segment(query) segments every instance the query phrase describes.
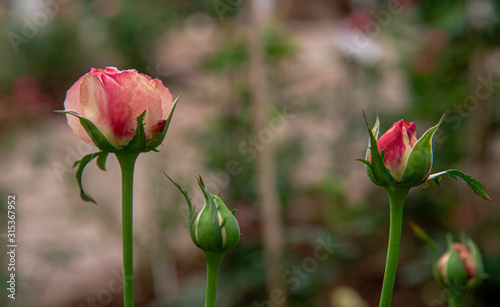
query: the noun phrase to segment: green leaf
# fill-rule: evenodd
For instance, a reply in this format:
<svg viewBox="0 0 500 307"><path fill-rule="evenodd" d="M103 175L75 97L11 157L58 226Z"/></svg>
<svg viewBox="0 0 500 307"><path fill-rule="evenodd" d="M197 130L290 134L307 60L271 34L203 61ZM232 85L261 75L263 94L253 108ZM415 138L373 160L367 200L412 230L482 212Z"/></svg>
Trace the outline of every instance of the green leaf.
<svg viewBox="0 0 500 307"><path fill-rule="evenodd" d="M120 150L127 151L144 151L147 146L146 140L146 136L143 123L146 111L145 110L142 114L137 117L137 124L135 132L133 137L126 146L122 149Z"/></svg>
<svg viewBox="0 0 500 307"><path fill-rule="evenodd" d="M461 171L454 169L449 170L433 174L428 177L426 187L430 186L431 180L436 182L441 180L444 175L447 175L457 180L457 177L463 179L472 190L476 194L481 197L493 203L492 199L488 195L484 186L479 182L472 177L464 174Z"/></svg>
<svg viewBox="0 0 500 307"><path fill-rule="evenodd" d="M172 106L169 116L166 121L165 127L164 127L163 131L154 136L155 137L149 140L148 141L148 147L153 150L154 149L160 145L163 141L165 137L169 127L174 112L180 97L180 93L179 95L175 100Z"/></svg>
<svg viewBox="0 0 500 307"><path fill-rule="evenodd" d="M420 226L413 222L410 222L410 225L415 235L426 243L428 244L432 251L434 256L434 261L437 262L439 257L439 253L436 245L435 244L425 231Z"/></svg>
<svg viewBox="0 0 500 307"><path fill-rule="evenodd" d="M433 162L433 157L432 140L435 133L445 118L443 114L438 124L426 131L422 137L416 143L411 151L407 161L403 175L400 182L402 184L410 186L416 186L422 183L426 178L430 172Z"/></svg>
<svg viewBox="0 0 500 307"><path fill-rule="evenodd" d="M81 124L93 142L97 147L103 151L112 152L116 152L118 149L109 143L107 139L100 131L91 121L80 115L77 112L69 110L63 110L61 111L55 111L58 113L69 114L79 118Z"/></svg>

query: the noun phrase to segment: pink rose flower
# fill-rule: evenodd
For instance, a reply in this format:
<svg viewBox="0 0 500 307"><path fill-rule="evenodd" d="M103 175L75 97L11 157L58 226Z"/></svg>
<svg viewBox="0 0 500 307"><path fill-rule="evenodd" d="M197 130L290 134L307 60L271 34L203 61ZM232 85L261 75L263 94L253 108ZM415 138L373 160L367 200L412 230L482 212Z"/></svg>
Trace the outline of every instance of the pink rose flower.
<svg viewBox="0 0 500 307"><path fill-rule="evenodd" d="M384 151L385 153L383 161L386 167L397 182L401 181L406 167L409 155L417 141L415 124L412 122L408 123L402 119L393 124L391 128L384 134L380 138L377 143L380 152Z"/></svg>
<svg viewBox="0 0 500 307"><path fill-rule="evenodd" d="M154 138L157 134L162 132L171 113L173 104L173 99L168 89L163 85L161 81L139 73L135 69L121 71L113 67L108 67L104 70L92 68L90 72L81 77L67 92L64 106L66 111L73 111L92 122L96 127L107 139L110 144L117 148L128 144L133 137L137 126L137 119L145 110L144 125L145 136L148 140ZM66 114L68 123L74 133L88 143L96 145L81 124L79 118L70 114Z"/></svg>

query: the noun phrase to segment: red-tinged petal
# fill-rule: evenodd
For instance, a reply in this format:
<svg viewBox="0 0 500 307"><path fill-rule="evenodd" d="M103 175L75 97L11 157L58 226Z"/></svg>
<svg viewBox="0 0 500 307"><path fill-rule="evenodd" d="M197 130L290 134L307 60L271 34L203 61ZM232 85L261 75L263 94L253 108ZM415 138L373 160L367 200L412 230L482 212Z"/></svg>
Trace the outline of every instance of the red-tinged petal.
<svg viewBox="0 0 500 307"><path fill-rule="evenodd" d="M155 80L151 80L152 83L158 91L161 97L161 102L162 114L161 118L162 120L166 120L169 116L173 105L173 98L171 94L167 88L163 85L162 81L158 79L153 79Z"/></svg>
<svg viewBox="0 0 500 307"><path fill-rule="evenodd" d="M152 136L153 138L159 133L163 131L166 125L166 120L160 120L157 124L153 126L151 130Z"/></svg>
<svg viewBox="0 0 500 307"><path fill-rule="evenodd" d="M151 139L151 127L159 122L161 118L161 99L157 90L143 77L132 70L117 74L110 75L104 74L101 77L108 99L108 104L109 113L106 118L107 123L118 143L122 145L127 143L132 137L135 132L130 129L135 129L137 123L136 118L146 110L145 120L144 118L146 137Z"/></svg>
<svg viewBox="0 0 500 307"><path fill-rule="evenodd" d="M118 68L112 67L106 67L106 70L100 69L91 68L91 74L99 76L103 74L107 74L110 75L115 74L119 74L122 72L117 69ZM133 70L131 71L136 71L134 70Z"/></svg>
<svg viewBox="0 0 500 307"><path fill-rule="evenodd" d="M403 139L403 126L402 121L398 121L383 135L380 138L377 142L380 152L384 151L385 153L383 161L386 167L390 172L393 177L398 182L402 175L402 170L404 170L404 154L406 150L406 146Z"/></svg>
<svg viewBox="0 0 500 307"><path fill-rule="evenodd" d="M413 147L418 140L416 134L416 127L414 122L406 123L403 119L403 125L405 125L407 133L409 137L411 147Z"/></svg>
<svg viewBox="0 0 500 307"><path fill-rule="evenodd" d="M80 106L80 87L83 80L86 75L84 75L72 85L72 87L67 91L66 98L64 102L64 109L70 111L74 111L83 116ZM72 129L75 134L80 137L86 142L90 144L94 144L93 143L77 117L67 114L66 116L68 124Z"/></svg>
<svg viewBox="0 0 500 307"><path fill-rule="evenodd" d="M413 146L417 142L415 123L408 123L403 120L401 120L393 124L393 125L377 142L379 150L385 152L384 159L384 164L396 181L400 181L405 169L407 159Z"/></svg>
<svg viewBox="0 0 500 307"><path fill-rule="evenodd" d="M460 243L454 243L453 246L460 259L463 263L464 264L464 268L468 276L468 280L474 279L476 275L476 266L475 261L472 256L469 250L464 244Z"/></svg>

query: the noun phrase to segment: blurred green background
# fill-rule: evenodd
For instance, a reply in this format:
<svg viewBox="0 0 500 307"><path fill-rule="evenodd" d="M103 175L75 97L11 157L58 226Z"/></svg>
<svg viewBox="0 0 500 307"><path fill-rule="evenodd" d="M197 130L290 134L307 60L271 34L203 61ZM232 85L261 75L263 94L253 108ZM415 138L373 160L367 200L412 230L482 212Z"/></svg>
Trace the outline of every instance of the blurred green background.
<svg viewBox="0 0 500 307"><path fill-rule="evenodd" d="M96 206L80 201L71 163L94 150L70 132L64 116L52 112L62 108L66 90L92 67L130 69L161 79L174 96L181 94L180 103L160 152L141 155L137 164L135 199L135 278L137 306L165 307L202 306L205 279L203 254L191 244L186 224L187 208L179 192L163 177L162 169L187 189L199 209L203 203L194 178L200 174L213 193L219 194L230 209L237 209L242 235L239 245L225 256L219 281L218 306L285 306L266 301L266 269L280 272L287 295L286 306L326 306L349 307L377 306L383 276L389 221L388 201L383 190L370 182L357 158L364 157L368 138L363 118L363 110L372 124L378 111L384 131L400 118L416 122L419 137L446 112L446 117L434 141L434 172L456 167L485 184L493 201L499 201L500 159L500 0L438 1L300 0L205 0L137 1L115 0L0 0L0 173L0 219L2 252L6 246L7 195L17 195L17 300L7 299L5 287L1 287L0 306L121 306L120 182L117 160L110 158L105 173L92 164L84 172L85 189L100 203ZM465 306L497 306L500 286L500 209L475 196L463 182L445 178L439 186L412 189L406 204L402 244L393 306L446 306L447 298L424 261L431 259L431 250L410 231L409 220L425 228L444 253L446 233L471 235L482 251L488 279L467 297ZM281 268L265 266L261 215L259 211L255 157L264 148L273 152L273 165L283 233ZM250 85L251 57L248 34L256 29L249 22L250 3L256 3L262 49L267 102L270 106L266 133L252 129L252 100L258 90ZM7 254L1 252L0 280L7 280Z"/></svg>

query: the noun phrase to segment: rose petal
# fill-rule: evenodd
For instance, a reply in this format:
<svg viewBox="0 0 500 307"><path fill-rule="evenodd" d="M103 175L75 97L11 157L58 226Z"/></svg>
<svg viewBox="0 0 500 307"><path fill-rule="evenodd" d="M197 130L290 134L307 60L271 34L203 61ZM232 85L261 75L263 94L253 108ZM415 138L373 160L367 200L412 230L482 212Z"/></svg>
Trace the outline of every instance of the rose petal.
<svg viewBox="0 0 500 307"><path fill-rule="evenodd" d="M65 110L69 110L74 111L83 116L80 106L80 87L83 80L86 75L84 75L75 82L72 86L67 92L65 101L64 102L64 106ZM94 145L92 141L83 127L80 122L78 118L72 115L66 114L68 124L72 129L75 134L80 137L86 142Z"/></svg>
<svg viewBox="0 0 500 307"><path fill-rule="evenodd" d="M162 120L166 120L169 116L173 105L173 98L171 94L167 88L163 85L162 81L158 79L155 79L151 81L155 87L158 91L161 97L161 102L162 114L161 118Z"/></svg>
<svg viewBox="0 0 500 307"><path fill-rule="evenodd" d="M104 134L107 135L108 139L114 146L125 145L133 136L137 123L137 117L145 111L147 112L144 120L146 137L151 138L151 127L157 123L161 118L161 99L156 89L143 77L133 70L129 70L118 73L99 73L93 77L99 79L101 86L97 86L97 82L88 83L89 87L84 88L93 92L86 98L89 102L86 107L93 111L99 114L99 127ZM96 112L92 105L95 101L100 101ZM83 86L88 84L83 83L82 88L83 93Z"/></svg>

